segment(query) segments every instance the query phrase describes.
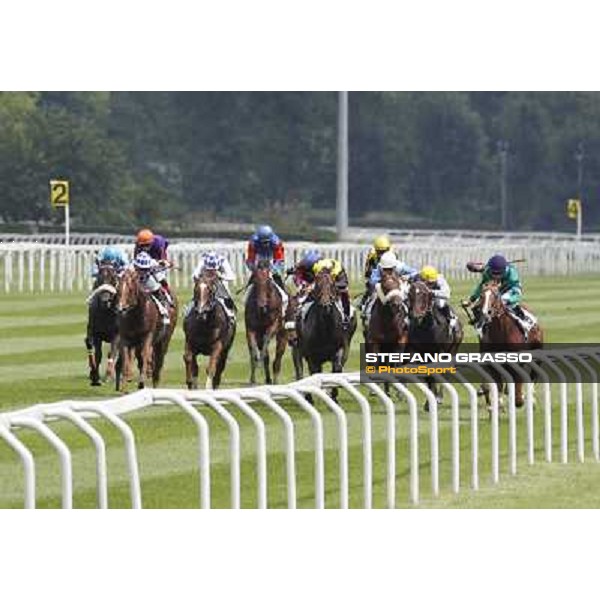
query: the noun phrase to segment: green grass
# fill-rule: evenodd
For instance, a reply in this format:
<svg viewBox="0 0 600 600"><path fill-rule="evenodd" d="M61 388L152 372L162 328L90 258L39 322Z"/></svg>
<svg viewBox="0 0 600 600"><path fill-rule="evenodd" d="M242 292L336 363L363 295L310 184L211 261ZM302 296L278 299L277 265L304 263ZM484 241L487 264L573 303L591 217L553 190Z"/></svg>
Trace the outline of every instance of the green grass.
<svg viewBox="0 0 600 600"><path fill-rule="evenodd" d="M451 491L450 413L449 402L440 407L440 497L433 499L430 494L428 415L420 410L420 468L422 507L480 508L505 507L597 507L600 471L592 459L588 409L586 405L586 463L575 465L574 408L570 397L570 464L543 464L543 410L536 411L536 466L526 466L524 415L519 413L518 444L519 452L518 475L508 476L508 435L507 416L501 416L501 483L492 487L489 424L483 407L480 418L480 492L469 492L470 472L469 415L465 405L461 410L461 493L455 496ZM114 387L90 388L87 378L86 353L83 344L86 317L85 292L66 294L11 294L0 295L0 412L37 403L71 399L96 399L114 397ZM138 442L143 501L145 507L194 507L198 505L197 439L194 424L172 408L156 407L126 415ZM600 283L595 277L570 278L526 278L526 300L542 321L548 342L596 342L600 336L600 313L597 309ZM76 507L95 507L95 477L94 454L89 440L68 423L58 423L51 427L69 443L73 456ZM282 403L296 424L298 506L314 506L314 460L311 423L307 415L290 402ZM19 431L18 436L33 450L38 464L37 485L39 507L57 507L61 504L58 459L48 444L33 432ZM269 506L286 507L284 436L280 421L266 408L255 406L267 423ZM209 410L202 409L211 424L212 506L229 506L229 468L228 433L224 424ZM129 507L128 484L122 439L110 424L93 421L107 440L111 507ZM350 507L362 506L362 460L360 408L344 394L340 399L349 422ZM230 409L242 425L242 506L250 507L256 505L256 475L255 432L248 418ZM12 449L0 443L0 507L22 506L23 475L21 467ZM385 465L385 415L380 404L371 399L373 418L374 507L386 506ZM326 505L333 508L339 504L339 485L336 421L332 414L318 404L324 420L326 440ZM397 406L397 506L409 508L408 451L408 410L402 401ZM247 384L248 362L242 322L224 377L225 387L238 387ZM183 388L183 334L179 323L166 361L162 387ZM559 425L557 405L553 410L553 441L554 461L559 457ZM358 346L363 336L356 334L347 370L358 370ZM455 302L469 292L474 281L456 283L453 288ZM283 381L292 379L291 358L285 353ZM178 290L180 299L187 300L190 290ZM467 327L466 341L475 342L473 332Z"/></svg>

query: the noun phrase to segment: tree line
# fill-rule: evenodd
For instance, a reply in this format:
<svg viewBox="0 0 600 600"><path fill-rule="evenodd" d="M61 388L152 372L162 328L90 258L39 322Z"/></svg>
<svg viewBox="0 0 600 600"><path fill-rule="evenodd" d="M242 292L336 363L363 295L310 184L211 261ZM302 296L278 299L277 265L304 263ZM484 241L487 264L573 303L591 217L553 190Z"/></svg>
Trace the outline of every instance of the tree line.
<svg viewBox="0 0 600 600"><path fill-rule="evenodd" d="M63 218L48 205L48 180L65 177L72 185L72 213L75 226L130 230L142 224L184 230L207 220L258 220L269 217L290 228L333 223L336 192L337 123L337 92L4 92L0 96L0 220L6 225L25 221L50 222ZM600 94L593 92L350 92L349 97L349 199L351 224L375 224L393 227L459 227L488 229L500 227L501 152L506 151L507 226L512 229L573 229L565 214L565 201L582 193L584 204L584 226L587 231L600 229L600 210L596 197L600 176Z"/></svg>

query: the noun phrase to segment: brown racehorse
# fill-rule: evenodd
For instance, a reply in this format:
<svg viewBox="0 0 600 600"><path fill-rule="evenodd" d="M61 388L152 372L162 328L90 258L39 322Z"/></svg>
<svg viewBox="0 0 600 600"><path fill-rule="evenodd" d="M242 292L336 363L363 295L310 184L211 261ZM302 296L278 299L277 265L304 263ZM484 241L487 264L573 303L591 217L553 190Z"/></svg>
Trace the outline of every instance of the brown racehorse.
<svg viewBox="0 0 600 600"><path fill-rule="evenodd" d="M410 352L423 353L455 353L463 340L464 334L462 326L457 318L455 329L450 333L447 320L434 305L434 297L433 292L425 282L417 280L412 282L408 294L408 307L410 323L409 332L409 342L406 350ZM437 398L441 400L443 393L443 387L436 385L434 378L428 378L427 382L429 387ZM428 410L428 401L424 407Z"/></svg>
<svg viewBox="0 0 600 600"><path fill-rule="evenodd" d="M135 270L131 268L125 271L119 283L117 299L117 305L119 340L119 364L116 371L116 386L118 391L125 391L127 381L132 380L132 363L134 355L137 360L139 372L138 389L145 387L146 378L151 377L153 386L158 386L164 360L177 319L177 300L172 292L174 306L169 308L170 324L164 326L160 312L154 301L144 289Z"/></svg>
<svg viewBox="0 0 600 600"><path fill-rule="evenodd" d="M256 369L262 362L266 384L277 383L281 368L282 359L287 343L287 337L283 322L282 305L282 299L271 276L269 261L259 261L252 278L252 288L248 294L245 306L245 319L246 335L250 359L250 384L256 384ZM274 337L276 341L273 367L273 379L271 378L269 348L269 344Z"/></svg>
<svg viewBox="0 0 600 600"><path fill-rule="evenodd" d="M218 284L218 276L216 271L207 271L195 282L193 306L184 319L183 327L185 335L185 341L184 360L186 368L186 383L189 389L196 389L198 385L198 365L196 357L199 353L210 357L206 369L206 389L215 389L219 387L229 351L235 339L236 323L229 318L223 306L216 296L216 292Z"/></svg>
<svg viewBox="0 0 600 600"><path fill-rule="evenodd" d="M380 283L376 287L377 297L374 302L366 331L366 343L370 352L378 352L382 345L386 344L386 351L401 351L408 342L408 326L406 320L406 311L403 299L405 293L402 288L401 280L394 272L383 275Z"/></svg>
<svg viewBox="0 0 600 600"><path fill-rule="evenodd" d="M102 346L104 342L110 344L106 373L106 378L111 378L114 374L114 361L117 354L117 328L116 299L118 279L114 267L108 263L102 263L99 268L94 289L88 298L88 322L85 343L88 353L89 373L90 383L93 387L101 385L100 376L100 366L102 358Z"/></svg>
<svg viewBox="0 0 600 600"><path fill-rule="evenodd" d="M478 304L483 324L482 336L480 340L480 352L503 351L524 351L543 348L543 332L538 323L534 325L529 332L527 338L515 319L511 316L501 298L500 287L497 282L491 281L483 286ZM506 368L515 379L515 404L520 407L524 404L523 391L523 381L508 365ZM491 369L490 373L497 382L500 390L504 389L503 381L495 369ZM489 390L484 386L485 398L489 405Z"/></svg>

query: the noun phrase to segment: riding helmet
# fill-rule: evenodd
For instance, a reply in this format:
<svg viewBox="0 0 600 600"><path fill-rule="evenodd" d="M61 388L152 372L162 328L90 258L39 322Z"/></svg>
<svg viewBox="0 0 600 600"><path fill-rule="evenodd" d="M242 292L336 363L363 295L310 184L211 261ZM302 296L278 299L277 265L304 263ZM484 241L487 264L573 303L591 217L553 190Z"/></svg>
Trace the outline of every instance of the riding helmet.
<svg viewBox="0 0 600 600"><path fill-rule="evenodd" d="M388 237L384 235L377 237L374 241L374 249L378 252L385 252L391 250L391 243Z"/></svg>
<svg viewBox="0 0 600 600"><path fill-rule="evenodd" d="M274 234L273 229L268 225L260 225L256 232L256 236L260 242L264 243L270 241Z"/></svg>
<svg viewBox="0 0 600 600"><path fill-rule="evenodd" d="M438 278L439 274L436 268L430 265L426 265L421 269L420 276L424 281L431 282L435 282Z"/></svg>
<svg viewBox="0 0 600 600"><path fill-rule="evenodd" d="M382 269L395 268L398 263L398 259L393 251L388 250L382 255L380 260L379 265Z"/></svg>
<svg viewBox="0 0 600 600"><path fill-rule="evenodd" d="M496 275L503 275L508 265L508 262L504 256L500 255L494 255L488 260L487 266L492 273Z"/></svg>
<svg viewBox="0 0 600 600"><path fill-rule="evenodd" d="M137 243L140 245L145 245L150 244L154 241L154 236L153 232L149 229L143 229L138 232L137 237Z"/></svg>

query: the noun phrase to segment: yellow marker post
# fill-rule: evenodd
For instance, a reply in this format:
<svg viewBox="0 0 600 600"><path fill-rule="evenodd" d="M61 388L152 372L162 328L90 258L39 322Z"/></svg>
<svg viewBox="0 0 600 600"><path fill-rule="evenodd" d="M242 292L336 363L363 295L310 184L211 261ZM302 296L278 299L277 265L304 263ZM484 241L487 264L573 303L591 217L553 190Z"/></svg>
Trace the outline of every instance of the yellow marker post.
<svg viewBox="0 0 600 600"><path fill-rule="evenodd" d="M566 206L567 214L568 218L573 219L577 221L576 228L577 237L580 238L582 230L582 205L581 200L577 199L569 199Z"/></svg>
<svg viewBox="0 0 600 600"><path fill-rule="evenodd" d="M70 183L66 180L50 180L50 199L52 208L63 207L65 211L65 243L68 247L70 240L70 212L69 208L70 202Z"/></svg>

